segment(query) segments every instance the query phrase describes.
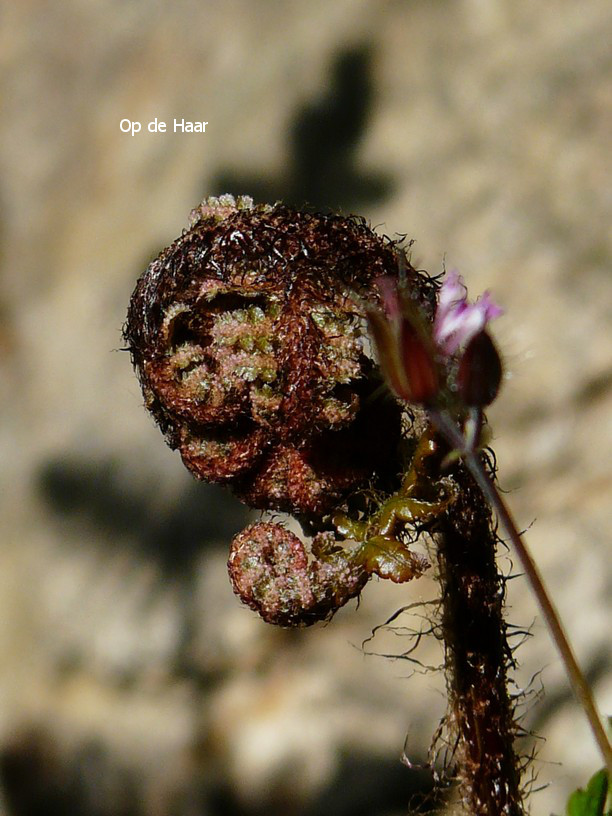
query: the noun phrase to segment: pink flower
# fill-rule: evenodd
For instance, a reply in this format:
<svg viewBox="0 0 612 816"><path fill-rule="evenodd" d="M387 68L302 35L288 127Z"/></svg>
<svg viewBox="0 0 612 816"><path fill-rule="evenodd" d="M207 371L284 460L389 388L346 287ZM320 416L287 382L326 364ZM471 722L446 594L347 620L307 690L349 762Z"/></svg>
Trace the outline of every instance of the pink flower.
<svg viewBox="0 0 612 816"><path fill-rule="evenodd" d="M449 356L453 354L461 347L465 347L473 337L483 331L489 321L501 315L504 311L491 300L490 293L486 292L471 305L467 300L467 290L462 278L456 270L452 270L443 281L439 294L438 305L435 316L433 329L435 342L445 355Z"/></svg>
<svg viewBox="0 0 612 816"><path fill-rule="evenodd" d="M444 357L449 358L462 348L457 375L456 389L465 406L485 406L491 403L497 394L502 379L502 362L494 343L486 331L487 323L502 314L502 309L494 303L487 291L474 303L468 303L467 291L462 278L455 270L446 276L441 288L432 328L396 280L385 275L376 279L384 311L371 307L367 309L370 328L383 374L394 392L403 400L433 406L448 386Z"/></svg>

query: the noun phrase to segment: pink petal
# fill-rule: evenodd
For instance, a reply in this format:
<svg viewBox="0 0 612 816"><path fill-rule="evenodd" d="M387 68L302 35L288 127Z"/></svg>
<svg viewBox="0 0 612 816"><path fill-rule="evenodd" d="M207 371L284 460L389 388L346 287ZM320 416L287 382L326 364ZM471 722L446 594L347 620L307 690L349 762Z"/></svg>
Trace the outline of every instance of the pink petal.
<svg viewBox="0 0 612 816"><path fill-rule="evenodd" d="M445 312L459 304L467 302L467 290L462 277L457 270L453 269L446 276L443 282L439 293L438 302L438 307L439 311Z"/></svg>
<svg viewBox="0 0 612 816"><path fill-rule="evenodd" d="M465 345L475 335L483 329L486 323L485 315L481 309L477 308L476 304L464 306L461 310L448 315L435 338L437 343L447 355L451 355L461 346Z"/></svg>
<svg viewBox="0 0 612 816"><path fill-rule="evenodd" d="M487 323L503 313L502 309L493 302L489 292L485 292L474 304L467 303L467 290L462 278L456 270L452 270L445 279L440 290L438 304L434 321L434 339L443 352L447 355L452 355L462 346L466 345L477 334L484 329Z"/></svg>
<svg viewBox="0 0 612 816"><path fill-rule="evenodd" d="M487 290L477 300L475 304L485 311L485 318L487 322L500 316L503 314L503 309L496 304L491 298L489 291Z"/></svg>

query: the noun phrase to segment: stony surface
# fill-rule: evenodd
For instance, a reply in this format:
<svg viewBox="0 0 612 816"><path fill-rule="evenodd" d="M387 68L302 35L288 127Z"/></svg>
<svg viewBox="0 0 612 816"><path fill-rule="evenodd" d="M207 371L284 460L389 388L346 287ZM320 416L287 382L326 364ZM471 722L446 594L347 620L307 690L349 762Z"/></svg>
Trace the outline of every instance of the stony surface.
<svg viewBox="0 0 612 816"><path fill-rule="evenodd" d="M492 415L502 483L548 581L602 705L612 711L612 680L605 670L609 646L609 567L612 413L610 132L612 123L612 12L606 0L544 4L520 0L441 0L436 3L354 0L273 3L263 0L51 4L33 0L3 7L0 40L3 151L0 155L0 370L3 546L0 552L0 748L8 813L33 814L37 795L58 813L187 813L255 812L298 814L314 794L354 814L347 796L397 790L397 799L372 804L371 812L404 812L405 782L397 759L405 739L410 758L421 759L444 708L440 674L405 678L412 665L363 655L354 646L402 604L432 597L436 589L426 577L406 588L383 582L370 588L358 610L346 608L325 628L289 634L267 627L234 599L225 571L228 541L243 521L223 494L192 483L145 414L127 354L118 353L126 306L138 273L187 224L188 212L205 195L228 192L361 212L383 231L417 239L413 257L427 269L458 266L476 293L489 286L508 311L495 328L506 358L507 381ZM535 768L549 788L533 797L533 813L562 812L566 791L583 782L599 762L541 622L535 620L532 639L520 648L522 686L541 669L547 697L528 711L526 723L547 739ZM119 121L124 119L209 121L205 134L120 133ZM538 613L522 580L511 581L511 622L529 627ZM382 652L405 650L407 641L392 635L368 646ZM423 644L423 662L436 663L435 643ZM399 769L399 783L385 777L388 762Z"/></svg>

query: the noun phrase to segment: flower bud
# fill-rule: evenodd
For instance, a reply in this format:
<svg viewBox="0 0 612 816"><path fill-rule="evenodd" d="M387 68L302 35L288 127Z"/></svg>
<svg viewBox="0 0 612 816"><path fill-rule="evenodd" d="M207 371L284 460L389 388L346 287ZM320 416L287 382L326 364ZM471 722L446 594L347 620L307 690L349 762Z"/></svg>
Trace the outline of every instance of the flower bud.
<svg viewBox="0 0 612 816"><path fill-rule="evenodd" d="M400 353L402 366L410 394L409 401L425 405L432 403L439 391L439 379L436 362L431 345L419 331L413 319L403 316L400 326Z"/></svg>
<svg viewBox="0 0 612 816"><path fill-rule="evenodd" d="M398 288L397 281L387 277L376 281L385 309L385 313L371 306L366 309L371 335L375 345L381 370L389 386L402 401L426 405L435 399L440 389L439 376L435 356L435 346L428 334L430 330L425 309L412 292L408 295L403 288Z"/></svg>
<svg viewBox="0 0 612 816"><path fill-rule="evenodd" d="M481 331L470 340L460 361L457 379L458 392L465 405L472 407L485 407L493 402L498 393L502 377L502 361L494 343L487 331Z"/></svg>
<svg viewBox="0 0 612 816"><path fill-rule="evenodd" d="M374 342L381 371L387 383L399 398L407 402L411 400L412 393L401 362L398 347L396 327L388 321L382 312L370 306L367 310L368 323L371 335Z"/></svg>

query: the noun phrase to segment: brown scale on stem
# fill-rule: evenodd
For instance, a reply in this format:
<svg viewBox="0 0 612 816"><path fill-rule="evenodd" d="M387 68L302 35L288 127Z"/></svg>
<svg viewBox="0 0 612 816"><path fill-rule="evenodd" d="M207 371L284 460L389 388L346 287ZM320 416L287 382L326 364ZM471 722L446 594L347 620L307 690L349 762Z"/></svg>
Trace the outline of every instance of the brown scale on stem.
<svg viewBox="0 0 612 816"><path fill-rule="evenodd" d="M446 657L447 684L449 696L449 726L457 741L455 756L461 797L467 811L475 816L520 816L524 813L520 785L520 764L513 747L518 731L508 690L507 673L511 658L503 615L504 583L495 561L497 540L490 512L479 490L463 466L458 464L453 469L452 477L457 487L457 497L439 523L437 539L439 570L442 588L442 619Z"/></svg>

